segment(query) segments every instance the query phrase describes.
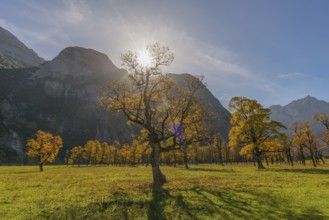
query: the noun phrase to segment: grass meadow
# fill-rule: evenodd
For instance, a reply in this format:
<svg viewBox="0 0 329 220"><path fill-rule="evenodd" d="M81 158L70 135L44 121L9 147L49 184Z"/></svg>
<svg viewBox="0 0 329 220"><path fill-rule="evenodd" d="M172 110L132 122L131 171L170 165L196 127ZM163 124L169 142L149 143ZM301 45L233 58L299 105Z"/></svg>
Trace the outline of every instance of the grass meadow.
<svg viewBox="0 0 329 220"><path fill-rule="evenodd" d="M253 165L229 165L225 166L211 165L192 165L190 170L186 170L182 167L171 167L163 166L162 170L167 177L168 183L164 184L161 191L152 193L151 183L152 179L150 167L139 166L135 167L88 167L44 166L44 172L39 172L37 166L8 166L0 167L0 219L203 219L329 219L329 165L316 168L300 166L290 167L286 165L269 166L266 170L258 171Z"/></svg>

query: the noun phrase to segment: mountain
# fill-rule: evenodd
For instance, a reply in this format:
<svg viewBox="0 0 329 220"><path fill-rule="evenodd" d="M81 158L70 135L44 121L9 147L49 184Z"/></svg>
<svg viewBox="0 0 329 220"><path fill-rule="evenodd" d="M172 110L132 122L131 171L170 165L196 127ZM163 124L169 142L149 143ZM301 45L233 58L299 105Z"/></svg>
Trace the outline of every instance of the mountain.
<svg viewBox="0 0 329 220"><path fill-rule="evenodd" d="M329 103L315 98L307 95L307 97L293 101L285 106L278 105L274 105L270 107L272 112L271 117L273 120L277 120L281 122L288 127L294 121L311 120L314 127L316 131L323 129L321 125L312 119L312 115L317 113L324 112L329 113Z"/></svg>
<svg viewBox="0 0 329 220"><path fill-rule="evenodd" d="M17 68L37 66L43 63L45 60L37 55L33 50L28 48L25 44L20 41L12 34L8 31L1 27L0 28L0 68L4 68L8 69Z"/></svg>
<svg viewBox="0 0 329 220"><path fill-rule="evenodd" d="M14 69L0 69L0 145L12 146L17 152L23 152L26 140L34 135L37 129L45 130L62 136L66 150L74 146L85 144L87 140L96 139L112 143L116 140L123 143L132 141L131 132L138 131L136 127L128 126L124 117L119 115L106 112L97 105L97 96L102 85L109 80L118 80L123 78L128 74L125 70L117 68L105 54L89 49L78 47L69 47L60 52L54 59L35 67ZM217 117L210 124L216 133L220 131L227 137L229 126L229 113L211 93L205 86L200 93L204 102L210 102L212 111L216 111ZM185 78L193 76L186 74L172 74L171 76L179 86Z"/></svg>
<svg viewBox="0 0 329 220"><path fill-rule="evenodd" d="M213 118L214 117L212 121L208 122L210 128L214 133L219 132L228 140L228 134L231 127L230 120L231 115L227 109L225 109L217 98L213 96L213 95L204 85L204 87L200 89L197 93L197 94L200 98L202 103L206 104L210 103L209 110L214 114ZM182 87L187 86L183 84L186 80L186 79L193 76L189 74L185 73L183 74L172 74L170 75L171 79L175 82L175 84Z"/></svg>
<svg viewBox="0 0 329 220"><path fill-rule="evenodd" d="M51 61L45 63L37 67L16 69L8 70L4 69L0 70L0 117L1 121L0 138L0 143L12 146L17 152L22 152L27 138L32 137L37 129L45 130L62 135L66 145L70 147L83 144L90 139L97 139L110 141L130 138L126 131L130 129L124 122L122 125L120 118L105 112L97 106L97 96L99 92L99 88L108 80L114 80L122 78L126 75L126 71L118 69L108 58L106 55L90 49L71 47L65 49L56 57Z"/></svg>

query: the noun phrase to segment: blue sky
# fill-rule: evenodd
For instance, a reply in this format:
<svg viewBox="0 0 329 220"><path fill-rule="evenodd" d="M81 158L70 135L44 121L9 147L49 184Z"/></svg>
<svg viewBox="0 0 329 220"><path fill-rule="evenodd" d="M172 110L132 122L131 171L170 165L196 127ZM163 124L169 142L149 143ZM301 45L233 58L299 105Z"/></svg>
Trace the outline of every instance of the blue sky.
<svg viewBox="0 0 329 220"><path fill-rule="evenodd" d="M255 99L267 107L274 104L286 104L293 100L310 95L329 102L329 1L323 0L310 1L298 0L214 0L201 1L197 0L147 0L143 1L107 0L80 1L76 0L56 0L52 1L34 0L13 0L1 2L0 10L0 25L13 33L30 48L46 59L52 59L63 49L68 46L79 46L92 48L105 53L120 68L119 55L127 50L142 50L147 44L157 42L170 47L175 54L175 61L168 70L179 73L203 74L209 88L225 107L232 96L244 96Z"/></svg>

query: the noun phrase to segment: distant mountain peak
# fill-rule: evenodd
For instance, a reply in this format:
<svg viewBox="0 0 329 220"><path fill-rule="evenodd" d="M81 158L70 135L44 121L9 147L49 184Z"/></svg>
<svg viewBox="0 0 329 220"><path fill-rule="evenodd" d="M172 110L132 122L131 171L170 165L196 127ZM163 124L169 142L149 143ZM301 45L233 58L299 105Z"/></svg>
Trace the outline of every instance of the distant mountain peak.
<svg viewBox="0 0 329 220"><path fill-rule="evenodd" d="M58 55L56 58L59 59L64 59L68 58L73 59L88 59L92 58L99 59L99 58L109 60L108 56L103 53L100 52L93 49L75 46L71 46L73 47L68 47L63 49Z"/></svg>
<svg viewBox="0 0 329 220"><path fill-rule="evenodd" d="M0 27L0 68L11 68L28 67L37 66L43 63L45 60L37 55L32 49L30 49L15 36L4 28Z"/></svg>
<svg viewBox="0 0 329 220"><path fill-rule="evenodd" d="M313 97L309 95L306 96L306 97L301 100L303 104L310 103L311 102L315 102L320 101L314 97Z"/></svg>
<svg viewBox="0 0 329 220"><path fill-rule="evenodd" d="M93 49L80 47L74 46L76 47L68 47L62 50L53 60L53 62L59 62L67 64L72 67L76 66L83 67L102 67L106 66L107 70L110 71L116 70L118 69L112 62L108 57L106 54L100 52Z"/></svg>
<svg viewBox="0 0 329 220"><path fill-rule="evenodd" d="M299 99L295 100L285 106L292 106L297 105L301 107L301 106L308 105L315 105L315 106L320 104L321 103L323 104L328 103L322 100L320 100L312 96L308 95L306 97Z"/></svg>
<svg viewBox="0 0 329 220"><path fill-rule="evenodd" d="M298 121L311 120L312 122L312 115L321 112L325 112L329 113L329 103L309 95L305 97L300 99L295 100L284 106L276 105L270 107L271 111L272 111L271 118L275 120L281 121L284 125L288 126L294 121ZM321 129L321 126L317 123L313 123L313 124L316 129L317 130Z"/></svg>
<svg viewBox="0 0 329 220"><path fill-rule="evenodd" d="M314 97L309 95L308 95L307 96L301 99L302 100L319 100Z"/></svg>
<svg viewBox="0 0 329 220"><path fill-rule="evenodd" d="M42 77L52 76L58 78L69 76L76 77L96 77L109 79L114 80L122 78L126 73L126 71L118 69L112 62L105 54L92 49L80 47L67 47L60 52L53 60L47 62L41 66L39 71L35 72L34 76L44 78Z"/></svg>

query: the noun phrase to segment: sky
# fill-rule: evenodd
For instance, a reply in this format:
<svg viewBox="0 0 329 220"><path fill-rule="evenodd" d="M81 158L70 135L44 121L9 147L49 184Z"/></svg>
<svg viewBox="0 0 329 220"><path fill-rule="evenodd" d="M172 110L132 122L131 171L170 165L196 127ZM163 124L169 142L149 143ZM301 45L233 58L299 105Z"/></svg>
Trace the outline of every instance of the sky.
<svg viewBox="0 0 329 220"><path fill-rule="evenodd" d="M175 55L175 61L167 70L176 73L189 73L195 75L204 75L207 86L226 108L230 99L235 96L242 96L256 100L266 107L276 104L285 105L294 100L310 95L322 100L329 101L329 1L325 0L209 0L205 1L197 0L56 0L49 1L38 0L13 0L9 1L1 1L0 14L0 26L8 30L47 61L52 59L67 46L78 46L95 49L108 55L117 67L121 67L120 55L128 50L141 51L149 44L157 42L170 48Z"/></svg>

